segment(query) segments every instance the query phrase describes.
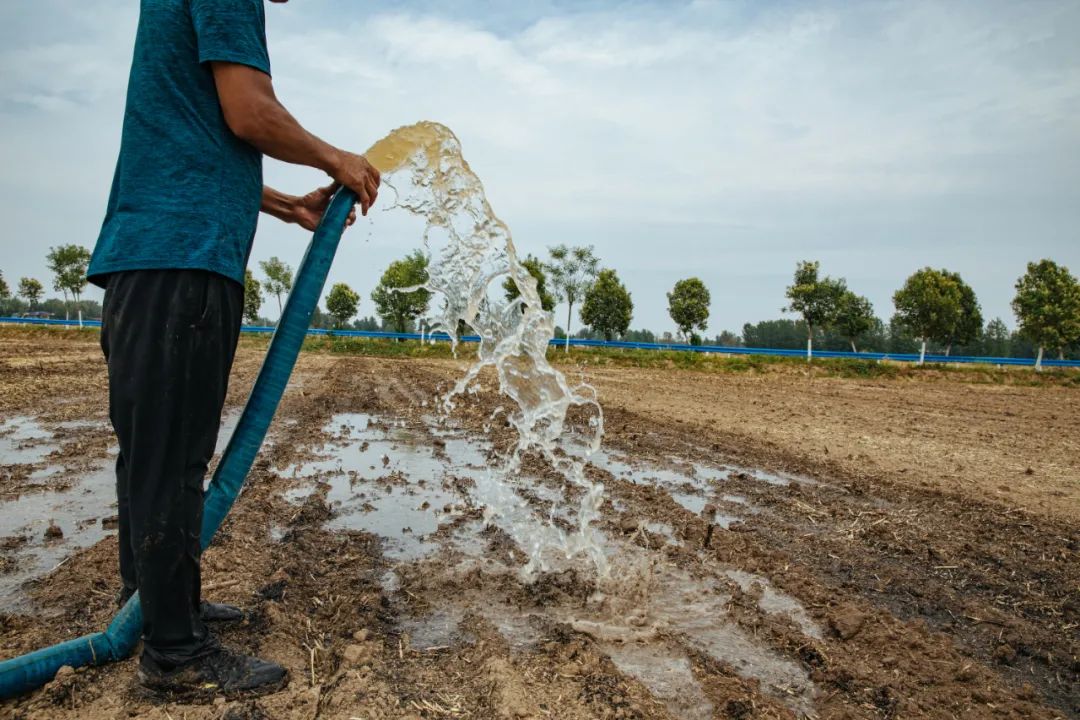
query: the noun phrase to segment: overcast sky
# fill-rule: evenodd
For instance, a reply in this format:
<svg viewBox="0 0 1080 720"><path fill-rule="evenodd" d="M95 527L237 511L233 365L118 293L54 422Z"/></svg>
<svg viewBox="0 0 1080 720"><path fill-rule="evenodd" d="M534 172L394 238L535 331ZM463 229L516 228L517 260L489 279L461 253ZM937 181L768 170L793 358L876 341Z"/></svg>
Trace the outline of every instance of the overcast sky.
<svg viewBox="0 0 1080 720"><path fill-rule="evenodd" d="M781 315L785 288L798 259L819 259L823 270L871 299L879 316L892 316L891 294L913 270L928 265L959 271L977 291L986 317L1002 316L1012 326L1011 289L1027 261L1050 257L1080 272L1080 2L1064 1L804 2L362 2L358 0L294 0L285 6L267 3L268 34L275 84L280 98L308 128L334 143L360 152L394 127L429 118L455 130L495 209L512 228L519 251L540 254L552 243L595 244L603 265L617 270L634 296L634 327L671 330L664 293L680 278L698 275L712 291L710 334ZM26 274L49 283L43 257L51 245L73 242L92 247L99 231L117 151L138 5L134 0L6 0L0 4L0 211L0 269L10 285ZM350 231L329 279L347 282L362 294L361 314L371 314L370 291L387 263L419 244L416 228L377 212ZM278 255L296 266L307 242L304 231L262 218L252 260ZM266 181L288 192L304 192L323 182L318 172L266 160Z"/></svg>

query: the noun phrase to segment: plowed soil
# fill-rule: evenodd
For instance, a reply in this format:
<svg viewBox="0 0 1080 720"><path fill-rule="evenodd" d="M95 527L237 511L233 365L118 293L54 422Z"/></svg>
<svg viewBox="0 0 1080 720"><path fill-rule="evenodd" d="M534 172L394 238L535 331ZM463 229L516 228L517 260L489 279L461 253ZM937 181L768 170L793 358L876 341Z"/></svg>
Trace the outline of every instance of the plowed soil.
<svg viewBox="0 0 1080 720"><path fill-rule="evenodd" d="M525 556L507 527L483 521L472 472L453 454L471 442L489 463L513 441L508 428L490 419L500 400L489 386L461 401L447 424L432 421L432 401L464 368L457 362L303 354L244 492L203 560L205 596L245 607L249 620L219 632L226 644L285 663L291 679L285 690L259 698L186 701L150 696L137 685L134 661L63 672L47 687L0 704L0 718L365 718L959 718L1080 718L1080 388L969 384L953 379L871 381L813 377L801 371L729 375L657 370L565 368L596 385L605 412L607 460L596 459L588 472L608 488L601 528L612 550L613 575L630 577L648 567L651 580L624 597L573 562L525 583L516 572ZM0 331L0 424L32 418L50 446L30 462L0 457L0 513L34 494L63 493L110 462L105 370L93 334ZM62 548L85 529L66 527L63 541L17 532L0 539L0 577L29 573L0 605L0 657L6 658L105 627L114 612L117 581L115 532L85 547ZM531 458L516 486L526 506L546 517L558 480ZM228 406L242 406L262 353L244 345L235 368ZM400 496L411 526L387 533L383 503ZM28 572L27 547L58 552L56 566ZM386 446L382 462L347 464ZM438 478L421 468L450 465ZM640 618L624 601L638 599Z"/></svg>

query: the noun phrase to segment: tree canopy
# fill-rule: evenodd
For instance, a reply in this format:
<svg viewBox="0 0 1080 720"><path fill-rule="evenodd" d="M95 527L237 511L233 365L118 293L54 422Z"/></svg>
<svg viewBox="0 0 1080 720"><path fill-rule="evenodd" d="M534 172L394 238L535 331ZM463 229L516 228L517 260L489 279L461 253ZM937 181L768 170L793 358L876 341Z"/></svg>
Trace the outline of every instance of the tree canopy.
<svg viewBox="0 0 1080 720"><path fill-rule="evenodd" d="M426 312L431 293L422 287L409 292L403 292L399 289L420 286L428 281L428 259L422 251L416 250L405 258L392 262L381 277L377 287L373 290L371 298L383 323L398 332L406 332L418 318Z"/></svg>
<svg viewBox="0 0 1080 720"><path fill-rule="evenodd" d="M536 281L536 290L541 302L542 309L548 312L552 311L556 304L556 300L547 286L547 275L544 270L543 262L530 254L520 263ZM506 300L512 301L518 298L521 294L513 278L507 277L503 284Z"/></svg>
<svg viewBox="0 0 1080 720"><path fill-rule="evenodd" d="M293 279L293 273L292 268L274 255L269 260L260 262L260 267L267 278L261 283L265 290L276 297L280 314L282 310L282 295L291 291Z"/></svg>
<svg viewBox="0 0 1080 720"><path fill-rule="evenodd" d="M1016 295L1011 304L1018 320L1020 333L1038 346L1037 367L1041 367L1043 350L1047 347L1058 350L1059 354L1063 353L1064 348L1080 341L1080 284L1067 268L1045 258L1037 263L1029 263L1026 272L1016 283Z"/></svg>
<svg viewBox="0 0 1080 720"><path fill-rule="evenodd" d="M950 354L953 345L968 345L978 339L982 332L983 319L981 313L981 308L973 289L962 279L959 273L942 270L942 274L951 279L956 283L960 293L960 314L952 331L946 339L946 355Z"/></svg>
<svg viewBox="0 0 1080 720"><path fill-rule="evenodd" d="M243 316L246 321L251 324L255 324L259 322L259 312L262 302L262 289L261 284L255 277L250 269L245 269Z"/></svg>
<svg viewBox="0 0 1080 720"><path fill-rule="evenodd" d="M348 322L356 315L361 296L344 283L337 283L332 288L326 299L327 312L332 316L338 329L346 327Z"/></svg>
<svg viewBox="0 0 1080 720"><path fill-rule="evenodd" d="M62 292L66 300L69 294L76 303L81 321L82 312L79 303L82 291L87 283L86 273L91 255L89 250L84 247L73 244L69 244L51 248L47 256L47 265L54 276L53 288Z"/></svg>
<svg viewBox="0 0 1080 720"><path fill-rule="evenodd" d="M8 284L4 278L1 270L0 272L0 299L6 299L10 297L10 290Z"/></svg>
<svg viewBox="0 0 1080 720"><path fill-rule="evenodd" d="M853 352L857 352L856 341L871 330L874 326L875 318L871 302L866 297L860 296L849 290L845 290L839 297L835 310L834 323L835 329L841 333L850 344Z"/></svg>
<svg viewBox="0 0 1080 720"><path fill-rule="evenodd" d="M631 296L613 269L605 269L600 271L595 280L590 286L585 294L581 312L582 321L604 337L608 341L625 333L628 329L632 319L633 307Z"/></svg>
<svg viewBox="0 0 1080 720"><path fill-rule="evenodd" d="M792 283L785 292L790 304L784 310L800 314L807 325L807 359L812 356L813 335L815 328L826 328L835 321L841 299L846 291L846 283L841 279L833 279L827 276L819 278L819 261L801 261L797 264Z"/></svg>
<svg viewBox="0 0 1080 720"><path fill-rule="evenodd" d="M28 277L24 277L19 280L18 295L27 301L31 310L33 310L43 294L44 289L41 282L33 278Z"/></svg>
<svg viewBox="0 0 1080 720"><path fill-rule="evenodd" d="M669 315L676 325L683 336L690 340L695 329L703 331L706 329L711 299L709 291L701 280L696 277L679 280L667 295L669 306Z"/></svg>
<svg viewBox="0 0 1080 720"><path fill-rule="evenodd" d="M571 328L573 306L582 298L598 272L599 261L595 254L593 246L580 246L570 247L564 244L549 248L550 262L544 266L550 278L556 297L568 303L567 325L566 329L567 335L566 350L569 350L569 335Z"/></svg>
<svg viewBox="0 0 1080 720"><path fill-rule="evenodd" d="M932 340L947 343L952 336L963 312L963 293L955 279L948 273L927 267L912 274L905 282L904 286L895 292L893 297L896 310L896 320L921 340L920 363L924 360L927 341Z"/></svg>

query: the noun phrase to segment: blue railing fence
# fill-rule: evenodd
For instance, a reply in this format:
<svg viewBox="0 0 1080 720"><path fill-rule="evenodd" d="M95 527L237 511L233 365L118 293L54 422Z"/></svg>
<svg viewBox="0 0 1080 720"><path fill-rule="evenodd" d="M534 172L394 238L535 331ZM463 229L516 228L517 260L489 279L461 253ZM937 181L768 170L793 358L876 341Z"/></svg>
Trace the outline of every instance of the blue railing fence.
<svg viewBox="0 0 1080 720"><path fill-rule="evenodd" d="M805 357L805 349L752 348L703 345L694 346L682 344L610 341L570 338L571 347L590 347L644 350L661 350L734 355L756 355ZM450 338L442 333L428 334L349 330L329 330L311 328L308 335L331 335L335 337L348 337L446 341ZM927 354L924 360L929 363L984 364L1006 366L1034 366L1034 358L1015 358ZM813 356L819 358L838 358L879 361L918 362L919 354L815 350ZM0 317L0 323L31 325L78 326L79 320ZM1043 367L1080 368L1080 360L1058 360L1043 357ZM241 332L261 334L272 334L276 328L270 326L254 326L244 325ZM101 322L97 320L83 320L84 327L100 327ZM462 336L460 342L479 342L478 336ZM550 344L554 346L562 346L566 339L553 339Z"/></svg>

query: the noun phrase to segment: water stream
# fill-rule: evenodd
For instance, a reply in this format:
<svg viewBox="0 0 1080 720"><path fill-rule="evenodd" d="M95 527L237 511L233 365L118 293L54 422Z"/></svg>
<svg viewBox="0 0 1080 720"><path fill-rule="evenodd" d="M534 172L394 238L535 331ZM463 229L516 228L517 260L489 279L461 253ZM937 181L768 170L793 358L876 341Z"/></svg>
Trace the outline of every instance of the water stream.
<svg viewBox="0 0 1080 720"><path fill-rule="evenodd" d="M488 519L513 513L517 499L506 479L517 475L524 452L537 452L571 484L583 489L575 511L575 530L568 532L548 522L524 541L530 560L523 570L525 578L551 567L552 558L589 557L601 577L608 575L607 559L594 525L604 498L604 487L588 479L584 472L585 459L599 447L603 432L602 412L594 389L586 384L573 385L547 361L546 352L555 330L552 315L543 310L534 279L519 261L509 228L490 208L481 182L465 160L457 137L443 125L427 121L396 129L366 152L366 157L383 175L384 183L396 193L394 205L424 220L423 244L430 259L428 280L422 287L434 294L424 324L434 332L445 332L455 344L462 326L480 337L476 360L440 403L443 413L452 412L456 398L476 388L484 368L493 368L501 391L514 405L503 413L517 432L516 447L476 483ZM568 432L567 413L576 406L589 408L591 433L584 453L577 453L563 442ZM501 288L506 277L510 277L521 294L509 301Z"/></svg>

